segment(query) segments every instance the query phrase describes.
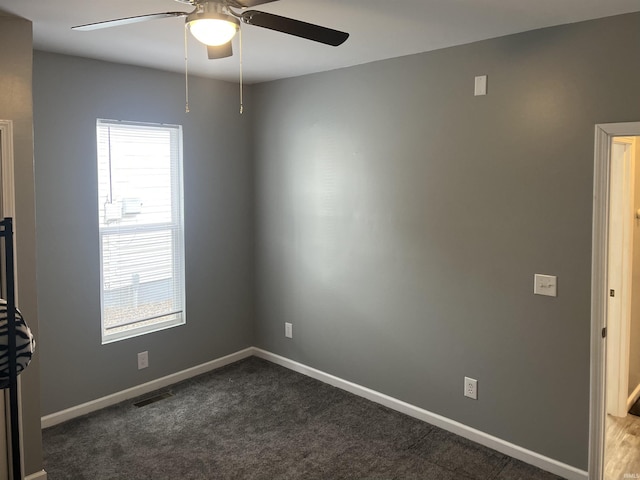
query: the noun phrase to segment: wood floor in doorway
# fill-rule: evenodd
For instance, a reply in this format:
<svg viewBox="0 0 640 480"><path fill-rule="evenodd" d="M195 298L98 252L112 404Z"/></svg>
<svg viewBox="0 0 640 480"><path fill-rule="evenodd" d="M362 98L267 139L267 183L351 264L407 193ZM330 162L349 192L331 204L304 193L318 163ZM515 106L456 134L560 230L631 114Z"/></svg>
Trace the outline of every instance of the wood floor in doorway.
<svg viewBox="0 0 640 480"><path fill-rule="evenodd" d="M607 415L606 425L605 462L604 466L605 474L605 480L620 480L632 478L640 478L640 417L629 414L623 418Z"/></svg>

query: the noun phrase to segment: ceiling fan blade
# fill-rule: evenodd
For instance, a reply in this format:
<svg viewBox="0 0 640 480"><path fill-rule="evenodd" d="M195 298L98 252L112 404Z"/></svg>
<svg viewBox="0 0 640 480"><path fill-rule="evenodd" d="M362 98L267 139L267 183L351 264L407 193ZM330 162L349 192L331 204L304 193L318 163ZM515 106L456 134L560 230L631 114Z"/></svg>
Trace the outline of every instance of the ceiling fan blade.
<svg viewBox="0 0 640 480"><path fill-rule="evenodd" d="M208 57L211 61L211 59L218 59L230 57L233 55L232 44L231 40L225 44L218 46L207 46Z"/></svg>
<svg viewBox="0 0 640 480"><path fill-rule="evenodd" d="M264 4L273 2L278 0L228 0L228 5L235 8L248 8Z"/></svg>
<svg viewBox="0 0 640 480"><path fill-rule="evenodd" d="M166 12L162 13L157 13L111 20L110 20L71 27L72 29L82 31L87 31L124 25L141 22L163 18L188 16L188 12Z"/></svg>
<svg viewBox="0 0 640 480"><path fill-rule="evenodd" d="M345 42L350 34L313 24L264 12L250 10L241 14L242 21L247 24L262 27L325 44L333 46L338 46Z"/></svg>

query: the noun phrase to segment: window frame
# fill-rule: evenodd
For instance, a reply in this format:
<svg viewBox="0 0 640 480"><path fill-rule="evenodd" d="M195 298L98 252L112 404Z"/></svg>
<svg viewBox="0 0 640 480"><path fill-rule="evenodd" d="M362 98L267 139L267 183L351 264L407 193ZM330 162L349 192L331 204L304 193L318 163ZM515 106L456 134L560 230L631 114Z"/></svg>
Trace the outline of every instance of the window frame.
<svg viewBox="0 0 640 480"><path fill-rule="evenodd" d="M99 188L96 190L99 243L100 283L100 323L101 341L103 345L167 329L186 324L186 296L184 226L183 146L183 134L181 125L126 121L97 118L96 123L96 144L97 150L96 161L98 186L100 182L100 129L109 126L157 129L170 131L170 145L171 221L136 225L104 226L100 218L100 197ZM105 288L103 247L105 237L118 234L137 233L163 232L168 230L171 232L172 246L172 283L180 285L179 296L182 308L175 312L169 312L159 317L154 317L159 321L146 323L155 318L134 320L112 328L130 327L119 331L108 333L105 323ZM164 320L159 319L168 316L172 317ZM113 171L109 166L109 176Z"/></svg>

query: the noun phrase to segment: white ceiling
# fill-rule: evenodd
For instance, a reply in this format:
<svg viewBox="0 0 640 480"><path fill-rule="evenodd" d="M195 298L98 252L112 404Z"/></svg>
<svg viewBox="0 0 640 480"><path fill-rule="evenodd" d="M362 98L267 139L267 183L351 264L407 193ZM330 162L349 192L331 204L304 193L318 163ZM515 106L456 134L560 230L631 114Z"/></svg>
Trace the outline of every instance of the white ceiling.
<svg viewBox="0 0 640 480"><path fill-rule="evenodd" d="M282 0L253 8L349 32L351 37L341 47L331 47L253 26L243 26L243 77L248 84L328 70L447 47L539 28L626 13L640 11L640 0ZM111 19L167 11L191 11L191 6L168 0L0 0L0 9L33 21L35 49L184 72L184 18L171 18L87 32L71 31L71 26ZM189 71L193 74L237 82L239 68L238 37L234 41L234 57L217 60L207 60L204 46L189 37Z"/></svg>

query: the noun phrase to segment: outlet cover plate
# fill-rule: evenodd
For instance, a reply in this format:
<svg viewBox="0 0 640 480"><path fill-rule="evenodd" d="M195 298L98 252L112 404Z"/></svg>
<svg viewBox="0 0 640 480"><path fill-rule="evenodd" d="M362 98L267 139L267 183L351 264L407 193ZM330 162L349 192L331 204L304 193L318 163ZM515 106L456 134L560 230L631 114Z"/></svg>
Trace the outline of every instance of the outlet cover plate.
<svg viewBox="0 0 640 480"><path fill-rule="evenodd" d="M138 370L143 369L148 367L149 366L148 355L148 351L143 351L145 352L140 352L137 357L138 359Z"/></svg>
<svg viewBox="0 0 640 480"><path fill-rule="evenodd" d="M482 96L487 95L487 75L482 75L480 76L476 76L475 78L474 91L474 95L477 96Z"/></svg>
<svg viewBox="0 0 640 480"><path fill-rule="evenodd" d="M465 377L464 382L464 396L472 399L477 400L477 380L469 377Z"/></svg>

